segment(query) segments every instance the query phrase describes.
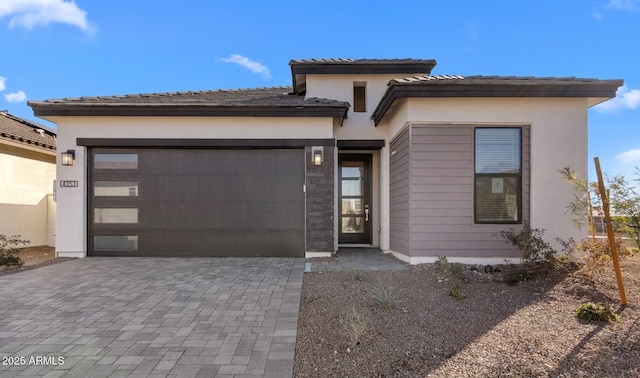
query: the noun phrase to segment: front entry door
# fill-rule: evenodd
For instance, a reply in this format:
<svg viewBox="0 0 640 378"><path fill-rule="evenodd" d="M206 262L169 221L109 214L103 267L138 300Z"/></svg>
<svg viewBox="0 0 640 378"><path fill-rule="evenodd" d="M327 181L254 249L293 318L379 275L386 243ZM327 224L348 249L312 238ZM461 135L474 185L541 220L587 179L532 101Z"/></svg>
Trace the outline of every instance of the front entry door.
<svg viewBox="0 0 640 378"><path fill-rule="evenodd" d="M340 214L339 235L339 244L371 244L371 224L372 217L371 194L371 155L367 154L341 154L339 157L339 210Z"/></svg>

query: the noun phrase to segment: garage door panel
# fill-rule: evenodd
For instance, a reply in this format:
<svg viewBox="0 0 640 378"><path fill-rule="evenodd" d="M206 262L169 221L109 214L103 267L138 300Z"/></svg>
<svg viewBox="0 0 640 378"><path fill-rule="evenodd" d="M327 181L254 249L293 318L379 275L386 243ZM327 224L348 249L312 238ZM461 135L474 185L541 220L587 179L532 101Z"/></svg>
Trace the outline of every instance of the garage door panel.
<svg viewBox="0 0 640 378"><path fill-rule="evenodd" d="M131 198L92 197L93 207L113 206L133 203L139 207L139 223L135 225L114 225L94 224L91 228L91 235L126 233L139 235L138 250L130 255L150 256L304 256L304 150L145 150L136 150L139 155L139 168L133 177L131 171L123 172L131 180L138 180L139 195ZM106 177L119 180L118 173L92 172L92 181ZM123 255L122 251L98 251L89 249L92 255Z"/></svg>
<svg viewBox="0 0 640 378"><path fill-rule="evenodd" d="M291 240L290 234L292 230L266 230L258 232L253 232L249 235L242 231L234 229L225 229L221 228L213 232L209 230L190 230L186 231L166 230L159 236L155 233L149 234L142 232L140 236L140 252L135 256L162 257L173 257L177 256L196 257L216 256L221 257L280 257L284 256L299 257L298 253L286 252L298 250L299 244ZM225 237L221 238L215 235L216 231L224 233ZM246 248L247 243L253 244L253 248Z"/></svg>

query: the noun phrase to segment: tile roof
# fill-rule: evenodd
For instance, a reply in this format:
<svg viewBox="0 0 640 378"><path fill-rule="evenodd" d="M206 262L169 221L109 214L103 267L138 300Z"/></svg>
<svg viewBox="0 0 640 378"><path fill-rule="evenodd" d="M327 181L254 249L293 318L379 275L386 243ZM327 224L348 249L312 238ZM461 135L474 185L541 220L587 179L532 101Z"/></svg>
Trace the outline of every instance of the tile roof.
<svg viewBox="0 0 640 378"><path fill-rule="evenodd" d="M433 84L438 83L450 83L455 80L457 84L463 83L472 84L486 83L487 84L552 84L581 84L602 82L602 80L591 78L561 77L546 77L524 76L497 76L475 75L471 76L449 75L419 75L416 76L400 78L391 80L389 84L424 84L428 82Z"/></svg>
<svg viewBox="0 0 640 378"><path fill-rule="evenodd" d="M123 95L53 99L41 101L31 101L27 104L32 107L37 116L46 115L60 115L56 109L83 109L83 115L92 115L92 109L100 108L101 115L109 109L115 116L118 108L127 109L138 113L144 108L144 115L154 115L154 109L158 109L158 115L186 115L190 112L206 113L210 115L254 115L278 112L285 115L296 113L301 116L308 115L319 115L324 109L332 113L346 116L346 112L349 106L347 102L321 98L306 98L292 93L292 87L281 86L277 87L242 89L213 90Z"/></svg>
<svg viewBox="0 0 640 378"><path fill-rule="evenodd" d="M182 104L187 105L191 104L215 106L309 106L345 105L344 103L336 100L317 98L306 98L291 93L293 87L281 86L277 87L243 89L211 90L142 94L135 94L108 96L87 97L52 99L33 103L66 104L105 104L109 105L164 104Z"/></svg>
<svg viewBox="0 0 640 378"><path fill-rule="evenodd" d="M0 141L5 140L24 145L51 152L55 152L56 148L56 134L54 130L44 126L36 124L10 114L6 111L0 111Z"/></svg>
<svg viewBox="0 0 640 378"><path fill-rule="evenodd" d="M427 60L423 59L403 58L399 59L361 59L339 58L322 58L318 59L292 59L289 64L301 63L316 64L390 64L413 64L417 63L428 64L435 64L436 61L432 59Z"/></svg>
<svg viewBox="0 0 640 378"><path fill-rule="evenodd" d="M615 97L617 88L623 85L623 80L604 80L588 78L564 77L505 76L418 75L390 80L387 89L372 115L375 125L379 123L397 98L449 98L474 97L478 98L503 97L514 97L585 98L589 99L588 105L592 106L608 99Z"/></svg>

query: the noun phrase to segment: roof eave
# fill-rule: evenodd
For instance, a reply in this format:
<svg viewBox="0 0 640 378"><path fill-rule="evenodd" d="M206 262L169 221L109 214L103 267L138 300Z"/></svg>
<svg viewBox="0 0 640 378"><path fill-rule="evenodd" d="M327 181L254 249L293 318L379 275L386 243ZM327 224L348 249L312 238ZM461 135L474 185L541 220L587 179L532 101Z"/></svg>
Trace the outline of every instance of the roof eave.
<svg viewBox="0 0 640 378"><path fill-rule="evenodd" d="M462 98L466 97L485 98L495 98L499 97L512 98L523 98L527 97L538 98L546 97L553 98L587 98L591 100L589 106L596 105L591 103L593 99L602 99L598 103L616 96L617 88L623 84L623 80L603 80L598 82L582 83L543 84L483 83L447 83L443 82L431 83L391 83L372 115L375 126L379 124L396 99L409 97L418 98Z"/></svg>
<svg viewBox="0 0 640 378"><path fill-rule="evenodd" d="M148 104L140 104L136 105L126 104L75 104L61 103L55 104L44 102L29 102L28 104L33 110L35 115L39 117L64 116L177 116L207 116L222 117L226 116L263 117L341 117L346 118L348 106L344 105L324 106L306 106L302 105L292 106L209 106L200 104L196 105Z"/></svg>
<svg viewBox="0 0 640 378"><path fill-rule="evenodd" d="M22 149L41 154L56 157L56 147L54 146L31 143L27 141L23 141L16 139L6 138L2 137L0 140L0 145L4 145L18 149Z"/></svg>
<svg viewBox="0 0 640 378"><path fill-rule="evenodd" d="M300 62L290 61L291 70L293 75L298 74L424 74L429 75L436 64L436 60L428 60L428 61L405 63L392 62L378 63L373 64L364 62L344 63L345 62L327 63Z"/></svg>

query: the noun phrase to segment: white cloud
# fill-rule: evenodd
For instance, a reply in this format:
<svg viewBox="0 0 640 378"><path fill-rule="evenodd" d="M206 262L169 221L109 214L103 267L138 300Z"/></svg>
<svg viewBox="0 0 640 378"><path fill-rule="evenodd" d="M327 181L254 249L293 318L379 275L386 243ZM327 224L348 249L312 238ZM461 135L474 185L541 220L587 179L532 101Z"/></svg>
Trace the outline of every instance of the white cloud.
<svg viewBox="0 0 640 378"><path fill-rule="evenodd" d="M17 91L19 92L9 93L4 95L5 101L15 103L24 101L28 98L27 97L24 91Z"/></svg>
<svg viewBox="0 0 640 378"><path fill-rule="evenodd" d="M6 80L8 80L4 77L0 76L0 92L5 90L6 88Z"/></svg>
<svg viewBox="0 0 640 378"><path fill-rule="evenodd" d="M23 27L27 29L31 29L37 26L45 26L51 23L62 23L75 26L86 32L93 32L94 28L87 19L87 13L76 5L74 1L58 0L2 0L0 3L0 18L9 16L9 27Z"/></svg>
<svg viewBox="0 0 640 378"><path fill-rule="evenodd" d="M605 7L605 8L610 9L624 11L630 11L634 12L640 10L640 0L609 0Z"/></svg>
<svg viewBox="0 0 640 378"><path fill-rule="evenodd" d="M237 54L233 54L226 58L222 58L221 60L228 63L234 63L242 66L248 69L254 73L261 75L265 79L270 79L271 75L267 67L258 62L252 60L246 57Z"/></svg>
<svg viewBox="0 0 640 378"><path fill-rule="evenodd" d="M612 99L600 104L594 107L600 112L616 112L623 109L635 109L640 107L640 90L634 89L629 90L625 85L617 89L616 97Z"/></svg>
<svg viewBox="0 0 640 378"><path fill-rule="evenodd" d="M619 154L615 156L617 160L618 160L626 164L636 163L636 162L640 161L640 149L633 149Z"/></svg>

